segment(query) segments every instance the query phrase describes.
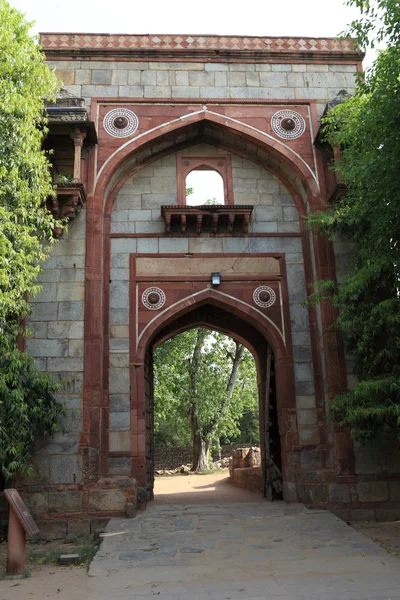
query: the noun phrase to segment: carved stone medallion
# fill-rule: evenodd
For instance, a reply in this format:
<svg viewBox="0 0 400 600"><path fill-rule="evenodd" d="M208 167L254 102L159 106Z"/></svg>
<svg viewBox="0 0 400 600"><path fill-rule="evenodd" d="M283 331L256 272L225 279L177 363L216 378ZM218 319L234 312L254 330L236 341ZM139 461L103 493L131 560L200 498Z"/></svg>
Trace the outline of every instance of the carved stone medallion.
<svg viewBox="0 0 400 600"><path fill-rule="evenodd" d="M295 139L299 137L304 133L306 126L306 122L302 115L292 110L279 110L271 117L271 127L275 134L284 139Z"/></svg>
<svg viewBox="0 0 400 600"><path fill-rule="evenodd" d="M123 108L117 108L111 110L105 115L103 123L106 132L113 137L120 138L124 138L130 136L137 130L139 123L137 115L131 110Z"/></svg>
<svg viewBox="0 0 400 600"><path fill-rule="evenodd" d="M150 310L158 310L163 307L166 301L166 296L162 289L155 287L150 287L145 290L142 295L142 302L144 306Z"/></svg>
<svg viewBox="0 0 400 600"><path fill-rule="evenodd" d="M253 299L256 304L264 309L273 305L276 299L276 295L274 291L271 287L267 286L260 286L254 290L253 295Z"/></svg>

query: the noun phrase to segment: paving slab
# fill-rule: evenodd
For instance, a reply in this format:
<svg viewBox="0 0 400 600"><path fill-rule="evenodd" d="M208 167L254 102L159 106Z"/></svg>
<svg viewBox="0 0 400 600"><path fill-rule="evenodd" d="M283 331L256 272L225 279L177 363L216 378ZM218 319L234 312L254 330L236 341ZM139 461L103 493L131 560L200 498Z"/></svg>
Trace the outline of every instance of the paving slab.
<svg viewBox="0 0 400 600"><path fill-rule="evenodd" d="M109 523L100 549L89 568L89 589L97 600L117 600L158 598L164 600L400 600L400 561L328 511L311 511L302 506L258 500L254 502L187 505L150 504L146 512L139 514L136 519L113 519Z"/></svg>

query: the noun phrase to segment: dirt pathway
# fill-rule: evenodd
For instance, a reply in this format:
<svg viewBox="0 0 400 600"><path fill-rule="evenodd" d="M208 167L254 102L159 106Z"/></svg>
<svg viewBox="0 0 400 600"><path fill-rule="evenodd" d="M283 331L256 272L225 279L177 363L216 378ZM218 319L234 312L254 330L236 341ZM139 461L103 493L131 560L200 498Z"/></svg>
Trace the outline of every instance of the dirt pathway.
<svg viewBox="0 0 400 600"><path fill-rule="evenodd" d="M189 474L169 475L156 477L154 490L155 494L155 502L158 504L186 504L248 502L263 502L261 493L253 492L233 486L229 481L229 474L227 470L223 472L203 475Z"/></svg>

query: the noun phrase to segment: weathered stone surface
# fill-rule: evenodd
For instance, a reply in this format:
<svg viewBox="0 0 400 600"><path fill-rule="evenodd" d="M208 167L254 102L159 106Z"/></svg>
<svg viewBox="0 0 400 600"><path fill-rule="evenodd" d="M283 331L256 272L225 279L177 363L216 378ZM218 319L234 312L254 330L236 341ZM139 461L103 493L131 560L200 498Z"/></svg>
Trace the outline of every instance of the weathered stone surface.
<svg viewBox="0 0 400 600"><path fill-rule="evenodd" d="M125 510L125 504L126 502L124 493L120 490L94 489L89 491L89 510L102 511L118 511Z"/></svg>
<svg viewBox="0 0 400 600"><path fill-rule="evenodd" d="M70 490L66 491L49 492L49 508L50 512L78 512L82 511L82 491L76 491Z"/></svg>
<svg viewBox="0 0 400 600"><path fill-rule="evenodd" d="M377 502L384 501L388 500L389 493L388 486L388 482L380 481L375 481L371 482L359 482L357 485L357 491L360 502Z"/></svg>
<svg viewBox="0 0 400 600"><path fill-rule="evenodd" d="M112 452L116 451L117 452L129 451L131 446L130 435L130 431L110 431L109 436L109 443L110 451Z"/></svg>
<svg viewBox="0 0 400 600"><path fill-rule="evenodd" d="M50 456L50 476L52 483L61 483L65 484L74 483L79 483L82 478L82 469L80 456L74 455L54 455Z"/></svg>

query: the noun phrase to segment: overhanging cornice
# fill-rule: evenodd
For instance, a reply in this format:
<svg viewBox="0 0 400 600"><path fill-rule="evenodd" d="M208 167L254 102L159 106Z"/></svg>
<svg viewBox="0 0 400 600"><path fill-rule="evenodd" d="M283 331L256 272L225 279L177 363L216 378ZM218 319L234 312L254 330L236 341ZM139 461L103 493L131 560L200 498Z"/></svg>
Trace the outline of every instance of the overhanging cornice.
<svg viewBox="0 0 400 600"><path fill-rule="evenodd" d="M41 33L40 42L49 60L85 59L120 60L150 60L154 61L177 60L219 62L251 61L256 62L279 62L287 61L310 62L316 61L333 62L338 61L357 62L363 60L364 54L355 47L353 39L321 38L228 36L198 35L133 35L69 33Z"/></svg>

